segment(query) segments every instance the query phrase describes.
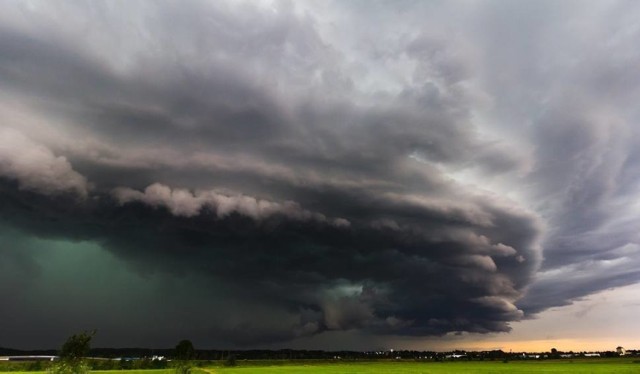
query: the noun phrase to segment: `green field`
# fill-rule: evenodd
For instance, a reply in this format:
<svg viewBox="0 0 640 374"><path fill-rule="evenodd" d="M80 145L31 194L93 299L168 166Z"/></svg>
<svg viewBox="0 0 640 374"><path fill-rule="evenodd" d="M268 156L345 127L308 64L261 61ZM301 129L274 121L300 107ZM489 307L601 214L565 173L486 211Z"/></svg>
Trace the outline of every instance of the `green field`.
<svg viewBox="0 0 640 374"><path fill-rule="evenodd" d="M340 374L362 374L385 373L412 374L479 373L606 373L640 373L640 363L634 363L630 360L603 359L599 360L530 361L514 361L506 363L499 361L469 362L361 362L349 363L332 363L299 365L243 366L239 362L239 366L231 368L213 368L205 369L211 374L234 374L254 373L258 374L303 373Z"/></svg>
<svg viewBox="0 0 640 374"><path fill-rule="evenodd" d="M504 363L499 361L493 362L445 362L441 363L433 362L374 362L352 363L335 363L300 365L260 366L225 368L212 368L207 370L212 374L235 374L254 373L258 374L311 373L334 374L362 374L385 373L412 374L432 374L459 373L463 374L478 373L583 373L618 373L623 374L640 373L640 363L635 363L631 361L615 360L585 360L583 361L519 361Z"/></svg>
<svg viewBox="0 0 640 374"><path fill-rule="evenodd" d="M420 362L408 361L394 362L390 361L374 362L320 362L314 361L306 364L294 362L275 362L267 363L240 361L236 367L230 367L218 366L193 369L192 374L246 374L250 373L265 374L319 373L324 374L363 374L386 373L411 374L432 374L511 373L578 373L585 374L608 373L631 374L640 373L640 364L628 359L577 359L576 360L514 361L504 363L500 361L466 362ZM131 370L91 371L96 374L174 374L174 370L168 369L162 370ZM44 372L12 372L12 374L47 374Z"/></svg>

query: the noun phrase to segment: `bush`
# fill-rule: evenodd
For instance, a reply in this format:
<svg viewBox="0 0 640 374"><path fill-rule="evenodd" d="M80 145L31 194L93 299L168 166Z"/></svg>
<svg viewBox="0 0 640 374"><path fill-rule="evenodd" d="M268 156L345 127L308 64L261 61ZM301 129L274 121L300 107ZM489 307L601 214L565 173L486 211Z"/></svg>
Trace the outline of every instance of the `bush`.
<svg viewBox="0 0 640 374"><path fill-rule="evenodd" d="M89 352L91 340L95 334L95 330L91 332L83 332L79 334L75 334L68 338L63 345L59 353L60 359L46 370L51 374L85 374L89 372L90 368L85 359Z"/></svg>
<svg viewBox="0 0 640 374"><path fill-rule="evenodd" d="M56 363L48 368L47 373L52 374L86 374L90 372L90 367L83 362L77 363L69 363L71 362L61 360Z"/></svg>
<svg viewBox="0 0 640 374"><path fill-rule="evenodd" d="M131 370L133 367L133 361L128 359L122 358L119 362L119 369L122 370Z"/></svg>
<svg viewBox="0 0 640 374"><path fill-rule="evenodd" d="M237 365L236 357L234 354L230 354L227 358L224 364L226 366L233 367Z"/></svg>
<svg viewBox="0 0 640 374"><path fill-rule="evenodd" d="M33 361L35 362L30 362L27 366L27 371L42 371L44 368L43 362L41 361Z"/></svg>

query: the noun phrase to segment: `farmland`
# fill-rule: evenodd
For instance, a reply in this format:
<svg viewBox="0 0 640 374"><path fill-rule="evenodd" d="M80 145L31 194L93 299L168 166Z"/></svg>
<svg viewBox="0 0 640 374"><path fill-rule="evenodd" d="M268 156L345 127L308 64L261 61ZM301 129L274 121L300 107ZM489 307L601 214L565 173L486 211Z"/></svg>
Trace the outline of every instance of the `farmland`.
<svg viewBox="0 0 640 374"><path fill-rule="evenodd" d="M223 374L233 373L238 374L248 373L265 374L306 373L339 374L362 374L385 373L412 374L432 374L459 373L463 374L480 373L574 373L640 373L640 364L629 360L603 359L604 360L546 361L525 361L504 363L500 361L486 362L370 362L344 363L302 364L271 366L240 366L232 368L217 368L209 369L210 373Z"/></svg>
<svg viewBox="0 0 640 374"><path fill-rule="evenodd" d="M484 373L488 374L511 373L574 373L587 374L608 373L628 374L640 372L640 362L632 359L607 359L546 360L542 361L476 361L440 362L394 361L360 361L344 362L311 360L307 363L303 360L297 361L239 361L236 367L226 367L220 363L192 370L192 374L291 374L295 373L346 374L363 374L386 373L411 374L460 374ZM91 371L96 374L173 374L174 370L168 369L161 370L127 370ZM12 372L12 374L47 374L42 372Z"/></svg>

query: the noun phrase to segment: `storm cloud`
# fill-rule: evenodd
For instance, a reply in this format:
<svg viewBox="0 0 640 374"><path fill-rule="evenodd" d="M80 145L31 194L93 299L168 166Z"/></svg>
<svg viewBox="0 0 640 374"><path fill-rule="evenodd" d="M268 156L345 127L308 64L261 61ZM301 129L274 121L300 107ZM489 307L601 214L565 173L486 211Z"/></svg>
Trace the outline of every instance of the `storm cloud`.
<svg viewBox="0 0 640 374"><path fill-rule="evenodd" d="M343 331L382 336L426 336L460 332L509 332L511 323L604 289L640 281L637 224L639 159L637 113L633 103L638 92L637 7L634 3L535 3L481 2L472 4L335 2L317 3L259 2L71 2L54 4L43 2L4 2L0 16L0 222L5 231L3 244L3 300L18 286L28 295L62 296L65 291L42 288L50 277L45 256L94 257L106 263L97 273L117 281L86 283L103 291L96 297L81 291L51 312L62 322L76 303L97 303L112 292L122 292L122 303L144 300L138 310L113 312L124 322L120 327L106 311L75 305L87 312L49 332L80 327L109 329L108 345L142 337L141 345L170 344L188 334L202 344L254 346ZM42 319L29 300L17 298L8 313L22 323L4 327L3 336L18 341L24 321ZM145 321L144 313L154 314L154 324ZM158 332L157 322L170 327ZM142 285L137 292L126 283Z"/></svg>

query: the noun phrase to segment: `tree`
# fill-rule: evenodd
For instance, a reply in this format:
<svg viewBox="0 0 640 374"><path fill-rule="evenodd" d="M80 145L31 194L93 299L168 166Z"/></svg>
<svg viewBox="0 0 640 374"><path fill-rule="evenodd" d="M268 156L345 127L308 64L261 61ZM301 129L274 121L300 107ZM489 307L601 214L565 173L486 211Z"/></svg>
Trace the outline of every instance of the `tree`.
<svg viewBox="0 0 640 374"><path fill-rule="evenodd" d="M175 349L176 366L175 366L177 374L189 374L191 370L191 362L195 357L195 350L193 345L191 341L187 340L183 340L178 343Z"/></svg>
<svg viewBox="0 0 640 374"><path fill-rule="evenodd" d="M51 371L54 374L83 374L89 372L89 368L85 361L85 357L89 354L90 348L90 343L96 332L95 330L90 332L86 331L78 334L74 334L65 341L59 352L59 360L56 364L52 366Z"/></svg>
<svg viewBox="0 0 640 374"><path fill-rule="evenodd" d="M175 349L175 355L176 359L181 360L187 360L185 361L191 360L195 358L195 350L193 345L191 341L187 340L183 340L178 343Z"/></svg>

